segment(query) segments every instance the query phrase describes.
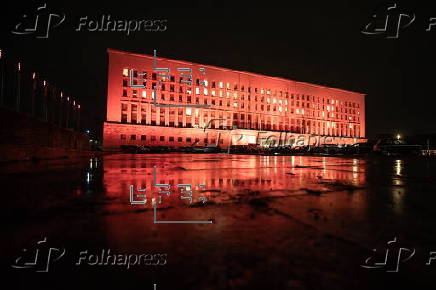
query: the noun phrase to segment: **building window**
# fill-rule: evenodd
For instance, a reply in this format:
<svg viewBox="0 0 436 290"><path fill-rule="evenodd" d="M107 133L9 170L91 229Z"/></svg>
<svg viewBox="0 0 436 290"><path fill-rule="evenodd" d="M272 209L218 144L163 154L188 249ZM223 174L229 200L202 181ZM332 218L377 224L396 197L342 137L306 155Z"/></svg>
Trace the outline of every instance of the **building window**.
<svg viewBox="0 0 436 290"><path fill-rule="evenodd" d="M146 140L146 135L141 135L141 140L144 141Z"/></svg>
<svg viewBox="0 0 436 290"><path fill-rule="evenodd" d="M156 136L151 136L151 141L156 141Z"/></svg>
<svg viewBox="0 0 436 290"><path fill-rule="evenodd" d="M191 142L191 137L187 137L186 140L186 142Z"/></svg>
<svg viewBox="0 0 436 290"><path fill-rule="evenodd" d="M178 137L178 142L183 142L183 138L182 137Z"/></svg>
<svg viewBox="0 0 436 290"><path fill-rule="evenodd" d="M186 114L187 116L191 116L192 112L192 109L190 108L186 108Z"/></svg>
<svg viewBox="0 0 436 290"><path fill-rule="evenodd" d="M123 123L127 123L127 114L123 113L121 117L121 122Z"/></svg>
<svg viewBox="0 0 436 290"><path fill-rule="evenodd" d="M169 137L169 141L172 142L174 142L174 137Z"/></svg>
<svg viewBox="0 0 436 290"><path fill-rule="evenodd" d="M128 81L127 80L123 80L123 87L127 87L128 85Z"/></svg>
<svg viewBox="0 0 436 290"><path fill-rule="evenodd" d="M126 135L125 134L121 134L120 137L121 140L125 140L126 139Z"/></svg>
<svg viewBox="0 0 436 290"><path fill-rule="evenodd" d="M128 77L129 73L129 72L128 68L123 68L123 73L121 74L125 77Z"/></svg>
<svg viewBox="0 0 436 290"><path fill-rule="evenodd" d="M123 89L123 96L122 94L123 97L127 97L127 90L125 89Z"/></svg>
<svg viewBox="0 0 436 290"><path fill-rule="evenodd" d="M136 140L136 135L132 135L130 136L131 138L129 139L133 140Z"/></svg>
<svg viewBox="0 0 436 290"><path fill-rule="evenodd" d="M160 141L165 141L165 136L160 136Z"/></svg>
<svg viewBox="0 0 436 290"><path fill-rule="evenodd" d="M142 93L142 97L145 98L146 98L147 94L146 90L143 90Z"/></svg>

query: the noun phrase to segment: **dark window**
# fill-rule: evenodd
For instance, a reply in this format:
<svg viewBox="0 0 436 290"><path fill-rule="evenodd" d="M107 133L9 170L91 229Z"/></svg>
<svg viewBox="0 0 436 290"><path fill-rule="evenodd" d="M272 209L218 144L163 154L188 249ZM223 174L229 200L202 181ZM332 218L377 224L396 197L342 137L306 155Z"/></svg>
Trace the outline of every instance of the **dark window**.
<svg viewBox="0 0 436 290"><path fill-rule="evenodd" d="M174 141L174 137L169 137L169 141L173 142Z"/></svg>
<svg viewBox="0 0 436 290"><path fill-rule="evenodd" d="M182 142L183 140L183 138L182 137L178 137L178 142Z"/></svg>
<svg viewBox="0 0 436 290"><path fill-rule="evenodd" d="M146 140L146 135L141 135L141 140Z"/></svg>
<svg viewBox="0 0 436 290"><path fill-rule="evenodd" d="M136 135L131 135L131 139L130 137L131 140L136 140Z"/></svg>
<svg viewBox="0 0 436 290"><path fill-rule="evenodd" d="M189 137L187 137L186 140L186 142L191 142L191 138Z"/></svg>
<svg viewBox="0 0 436 290"><path fill-rule="evenodd" d="M165 141L165 136L160 136L160 141Z"/></svg>
<svg viewBox="0 0 436 290"><path fill-rule="evenodd" d="M126 135L125 134L121 134L120 136L121 140L125 140L126 139Z"/></svg>

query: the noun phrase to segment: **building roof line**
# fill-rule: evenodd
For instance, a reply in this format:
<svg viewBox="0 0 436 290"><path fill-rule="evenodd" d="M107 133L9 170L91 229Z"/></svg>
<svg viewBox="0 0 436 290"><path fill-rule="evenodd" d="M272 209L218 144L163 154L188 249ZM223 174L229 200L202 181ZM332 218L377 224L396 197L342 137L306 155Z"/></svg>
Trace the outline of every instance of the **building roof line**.
<svg viewBox="0 0 436 290"><path fill-rule="evenodd" d="M195 65L217 69L223 71L229 72L240 73L253 76L264 77L280 81L291 82L298 84L306 85L318 88L325 89L334 90L346 93L350 93L359 95L366 96L366 94L343 89L339 88L331 87L300 81L292 80L280 77L269 76L251 72L245 71L235 70L216 66L197 63L188 61L180 60L176 60L157 56L155 60L162 60L177 63L189 65ZM128 52L110 48L106 48L108 53L115 53L129 55L138 57L149 58L153 59L155 57L152 55L144 54Z"/></svg>

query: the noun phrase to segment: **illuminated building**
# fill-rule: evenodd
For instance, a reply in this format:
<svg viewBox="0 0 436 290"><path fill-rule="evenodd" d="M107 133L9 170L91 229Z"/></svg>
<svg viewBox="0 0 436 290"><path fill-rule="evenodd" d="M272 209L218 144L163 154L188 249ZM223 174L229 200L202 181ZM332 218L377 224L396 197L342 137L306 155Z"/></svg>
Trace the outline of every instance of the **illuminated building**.
<svg viewBox="0 0 436 290"><path fill-rule="evenodd" d="M108 73L107 115L103 130L104 150L117 150L123 145L167 146L176 147L199 145L219 145L225 148L231 144L236 145L259 144L260 137L264 138L269 135L280 136L281 141L291 135L312 136L330 136L329 143L339 143L352 144L365 139L365 111L364 94L280 78L200 64L108 49L109 60ZM189 78L182 68L193 70ZM207 130L202 129L209 124Z"/></svg>

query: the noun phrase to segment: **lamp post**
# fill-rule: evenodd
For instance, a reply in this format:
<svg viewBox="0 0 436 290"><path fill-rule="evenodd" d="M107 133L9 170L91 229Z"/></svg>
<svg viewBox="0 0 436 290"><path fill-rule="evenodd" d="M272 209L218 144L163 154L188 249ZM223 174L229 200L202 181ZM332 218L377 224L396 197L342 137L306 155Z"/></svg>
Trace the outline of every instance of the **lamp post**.
<svg viewBox="0 0 436 290"><path fill-rule="evenodd" d="M5 71L3 59L2 51L0 48L0 105L3 105L4 103L4 83Z"/></svg>
<svg viewBox="0 0 436 290"><path fill-rule="evenodd" d="M17 65L16 83L16 109L18 113L20 111L21 93L21 64L19 61Z"/></svg>

